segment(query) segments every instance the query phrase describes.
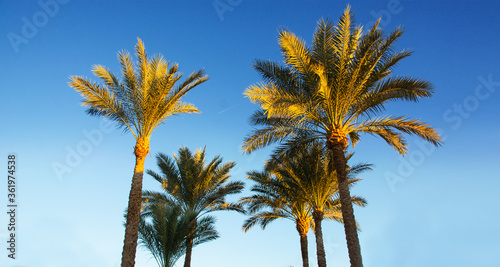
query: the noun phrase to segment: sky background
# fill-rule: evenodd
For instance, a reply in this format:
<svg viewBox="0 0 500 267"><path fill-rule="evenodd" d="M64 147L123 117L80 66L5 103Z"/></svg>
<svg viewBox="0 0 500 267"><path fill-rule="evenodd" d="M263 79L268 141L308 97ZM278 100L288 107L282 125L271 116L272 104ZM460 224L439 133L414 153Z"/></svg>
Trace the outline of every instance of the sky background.
<svg viewBox="0 0 500 267"><path fill-rule="evenodd" d="M322 17L337 21L348 1L273 1L223 0L194 2L186 0L160 1L11 1L0 1L0 65L1 95L0 168L3 174L0 184L0 267L117 267L120 263L124 233L123 212L127 205L134 162L133 148L135 143L132 135L106 126L102 119L88 116L80 104L81 98L67 83L71 75L86 76L98 81L90 72L92 64L102 64L116 73L120 72L116 54L123 49L133 52L138 36L144 41L149 55L162 53L168 61L179 63L179 70L186 74L204 67L211 80L189 92L184 100L195 104L203 113L172 118L153 133L146 169L157 170L154 155L160 152L171 155L184 145L193 150L205 146L209 160L219 153L227 161L235 161L237 165L232 172L232 179L245 181L245 171L260 170L271 149L264 149L247 156L241 153L242 141L251 129L247 119L258 108L241 94L247 87L262 80L252 68L254 58L282 61L277 39L278 29L284 27L301 37L310 45L318 20ZM350 1L358 24L369 26L382 15L381 27L389 31L403 24L406 30L396 49L414 49L414 55L402 61L394 73L430 80L435 87L435 97L415 103L394 103L387 106L387 114L404 115L424 120L440 130L446 140L443 146L436 149L410 137L410 153L403 159L382 140L366 135L356 147L354 162L367 162L376 165L351 191L369 201L367 208L355 208L355 215L362 229L359 235L365 266L406 267L421 266L490 267L499 266L500 234L497 226L500 216L498 208L500 181L496 166L500 159L499 145L500 83L499 53L500 1L400 1ZM210 267L301 266L299 238L292 221L275 221L264 231L257 227L244 234L241 229L245 216L235 213L217 212L217 227L221 236L218 240L198 246L193 251L192 265ZM17 155L18 248L16 260L7 259L7 156L10 152ZM343 226L335 222L326 222L323 229L328 266L349 266ZM139 247L135 266L158 266L147 251ZM313 231L309 235L309 256L311 265L317 267ZM143 189L160 190L159 184L146 174ZM64 166L64 171L55 171L54 166ZM225 4L227 9L218 11L216 7ZM250 194L246 191L233 199ZM182 257L176 266L183 266Z"/></svg>

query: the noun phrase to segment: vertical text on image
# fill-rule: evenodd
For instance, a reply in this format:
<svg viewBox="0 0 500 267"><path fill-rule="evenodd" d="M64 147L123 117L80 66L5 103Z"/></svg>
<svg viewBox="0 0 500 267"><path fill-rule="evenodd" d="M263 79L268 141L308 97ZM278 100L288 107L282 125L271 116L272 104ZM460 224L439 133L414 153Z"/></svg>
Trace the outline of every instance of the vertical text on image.
<svg viewBox="0 0 500 267"><path fill-rule="evenodd" d="M7 228L8 232L7 241L7 245L8 257L12 259L16 259L16 248L17 244L16 239L17 229L16 231L17 203L17 185L16 187L17 182L16 177L19 177L16 175L17 169L17 157L15 153L10 153L7 157L7 211L8 223Z"/></svg>

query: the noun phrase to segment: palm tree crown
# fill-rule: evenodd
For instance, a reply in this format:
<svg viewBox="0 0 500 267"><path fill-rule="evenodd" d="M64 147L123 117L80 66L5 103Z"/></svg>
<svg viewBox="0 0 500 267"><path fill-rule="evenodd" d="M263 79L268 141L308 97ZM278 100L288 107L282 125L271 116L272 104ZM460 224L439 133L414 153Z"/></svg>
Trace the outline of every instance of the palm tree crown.
<svg viewBox="0 0 500 267"><path fill-rule="evenodd" d="M414 134L434 144L439 144L440 138L435 130L421 121L400 116L376 116L384 110L384 105L391 101L399 100L418 101L419 98L432 96L433 91L430 83L422 79L391 75L394 66L401 60L411 55L411 51L394 52L394 43L403 33L403 29L399 28L387 35L378 27L378 22L366 33L362 34L362 27L355 27L349 6L336 25L326 20L321 20L318 24L311 47L307 47L304 41L287 30L280 31L279 42L284 58L285 66L269 60L256 60L254 66L265 81L247 88L245 94L251 101L260 105L261 109L252 116L252 123L262 127L245 139L244 150L248 152L278 142L289 144L308 142L314 140L323 140L328 144L341 143L345 148L349 139L354 147L359 140L360 133L367 133L379 136L402 154L408 150L402 133Z"/></svg>
<svg viewBox="0 0 500 267"><path fill-rule="evenodd" d="M283 218L291 220L297 223L299 227L299 233L307 233L312 220L311 214L312 210L311 206L301 197L297 194L293 193L290 188L274 175L266 171L261 172L255 171L251 171L247 173L247 178L255 182L251 189L254 195L247 197L243 197L239 202L246 205L248 213L253 215L246 220L242 228L246 232L256 224L260 224L263 229L270 223L276 219Z"/></svg>
<svg viewBox="0 0 500 267"><path fill-rule="evenodd" d="M294 149L287 154L283 154L279 157L275 155L266 163L266 170L272 173L276 176L275 187L279 187L281 191L288 190L289 194L302 201L308 203L313 211L324 213L329 215L327 218L342 222L342 218L338 193L338 180L332 158L332 153L318 142L313 142L304 145L299 149ZM350 186L363 179L355 177L360 173L367 170L371 170L372 165L363 163L348 167L347 171L348 175L348 182ZM363 198L354 196L351 201L356 204L364 207L367 201ZM346 157L349 159L353 156L353 152Z"/></svg>
<svg viewBox="0 0 500 267"><path fill-rule="evenodd" d="M221 157L217 156L208 163L205 162L205 149L196 151L193 154L188 148L182 147L172 158L160 152L156 157L158 166L161 170L161 174L149 170L146 172L161 184L165 194L158 194L158 192L144 191L144 197L154 196L155 197L162 195L161 199L171 202L180 204L184 211L190 210L195 212L200 216L206 213L219 210L233 210L242 211L240 205L226 202L225 197L229 195L239 193L243 188L244 183L237 181L228 181L230 177L229 171L235 166L234 162L223 163Z"/></svg>
<svg viewBox="0 0 500 267"><path fill-rule="evenodd" d="M137 140L143 139L148 140L154 130L171 116L183 113L199 113L198 109L192 104L181 102L180 99L190 90L208 79L203 70L192 73L185 81L179 82L183 75L178 72L178 64L170 64L160 54L148 60L143 41L139 39L135 48L137 60L136 67L129 53L125 51L119 52L118 57L122 70L123 79L119 79L106 67L99 65L93 65L92 72L103 81L103 84L98 84L80 76L72 76L69 84L82 95L84 99L82 105L88 107L87 112L91 115L105 117L117 122L119 126L131 132Z"/></svg>
<svg viewBox="0 0 500 267"><path fill-rule="evenodd" d="M313 142L304 145L299 148L289 150L287 154L275 155L266 163L266 170L272 173L276 176L275 186L283 190L288 190L290 194L304 202L308 203L314 211L327 212L331 215L329 218L342 222L342 218L340 210L340 205L338 197L338 181L332 157L332 153L319 142ZM349 185L353 185L362 179L355 177L364 171L371 170L372 165L363 163L350 166L347 169ZM352 202L361 206L365 206L366 202L362 197L353 197ZM354 155L351 153L345 157L349 160Z"/></svg>
<svg viewBox="0 0 500 267"><path fill-rule="evenodd" d="M312 223L312 207L301 197L290 189L290 188L274 175L267 171L260 172L254 171L247 172L247 178L255 182L251 189L254 194L248 197L243 197L239 202L246 206L247 210L252 216L243 223L243 230L246 232L258 223L264 230L267 225L277 219L282 218L290 220L295 223L296 229L299 234L300 238L301 251L303 263L303 267L309 267L307 240L307 234Z"/></svg>

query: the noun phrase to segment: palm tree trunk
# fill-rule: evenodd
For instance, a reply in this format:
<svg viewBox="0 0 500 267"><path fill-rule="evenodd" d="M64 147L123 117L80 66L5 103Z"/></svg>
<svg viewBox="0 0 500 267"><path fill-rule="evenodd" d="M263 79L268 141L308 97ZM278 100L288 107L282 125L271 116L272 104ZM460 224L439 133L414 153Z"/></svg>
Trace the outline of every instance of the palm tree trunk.
<svg viewBox="0 0 500 267"><path fill-rule="evenodd" d="M318 210L314 210L316 211L313 211L313 217L315 225L314 230L315 234L317 251L317 255L318 267L326 267L326 256L324 248L323 237L322 232L322 228L321 224L323 219L324 214L323 211Z"/></svg>
<svg viewBox="0 0 500 267"><path fill-rule="evenodd" d="M336 143L329 146L333 154L333 158L337 175L343 221L351 267L363 267L361 252L355 218L348 185L346 163L347 163L344 152L344 146L340 143Z"/></svg>
<svg viewBox="0 0 500 267"><path fill-rule="evenodd" d="M136 156L136 160L128 204L126 225L124 243L122 254L122 260L121 267L134 267L135 263L135 258L138 239L138 233L140 218L140 213L142 197L142 185L144 168L144 164L146 156L149 152L149 142L147 142L143 139L138 139L134 152Z"/></svg>
<svg viewBox="0 0 500 267"><path fill-rule="evenodd" d="M300 238L301 254L303 263L303 267L309 267L308 254L308 246L307 233L309 229L309 221L305 221L307 222L297 220L296 223L296 228L299 234Z"/></svg>
<svg viewBox="0 0 500 267"><path fill-rule="evenodd" d="M303 266L304 267L309 267L308 254L308 246L307 233L302 233L304 234L300 234L301 255L302 256Z"/></svg>
<svg viewBox="0 0 500 267"><path fill-rule="evenodd" d="M188 237L186 241L187 242L186 249L186 253L184 267L190 267L191 265L192 249L193 245L193 241L192 237Z"/></svg>

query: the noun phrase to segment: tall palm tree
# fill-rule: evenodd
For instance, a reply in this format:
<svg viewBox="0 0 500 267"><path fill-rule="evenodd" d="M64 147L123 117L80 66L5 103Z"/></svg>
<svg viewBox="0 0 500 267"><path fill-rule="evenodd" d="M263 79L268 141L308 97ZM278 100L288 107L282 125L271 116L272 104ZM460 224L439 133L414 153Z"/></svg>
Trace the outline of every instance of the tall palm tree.
<svg viewBox="0 0 500 267"><path fill-rule="evenodd" d="M307 234L312 223L312 210L311 206L284 184L280 186L281 181L267 171L261 172L252 171L247 173L247 178L255 182L251 190L255 195L242 198L239 202L247 206L247 210L252 216L245 221L242 228L246 232L256 224L260 224L263 229L271 222L279 218L284 218L294 221L300 238L300 244L303 267L309 267L308 250L308 245Z"/></svg>
<svg viewBox="0 0 500 267"><path fill-rule="evenodd" d="M247 88L245 94L251 101L260 105L260 109L252 117L253 124L261 127L256 129L245 139L244 149L247 153L274 143L280 143L276 153L281 153L291 147L316 140L320 140L331 150L338 178L340 199L351 266L362 267L361 252L348 184L345 152L350 143L353 148L360 139L362 132L380 137L403 156L408 150L403 134L415 135L437 146L442 142L439 134L429 125L417 119L411 119L404 116L394 116L382 115L386 103L397 100L416 101L423 97L430 97L433 93L431 84L423 79L392 75L392 71L398 62L411 55L411 51L405 50L398 52L394 51L394 42L403 35L403 29L399 28L386 35L378 26L378 22L364 34L361 26L356 26L349 5L335 26L327 20L320 20L314 34L312 46L307 47L304 41L287 30L281 30L279 34L279 42L284 59L284 66L272 61L256 60L254 66L265 81Z"/></svg>
<svg viewBox="0 0 500 267"><path fill-rule="evenodd" d="M185 267L191 266L191 259L194 236L194 228L202 217L211 212L222 210L232 210L244 213L246 211L237 203L230 203L225 201L226 196L234 194L240 193L244 187L243 183L239 181L228 182L230 176L229 172L235 166L234 162L223 163L221 157L217 156L207 164L205 161L205 149L193 152L183 146L179 150L178 155L174 154L173 159L161 153L157 155L157 164L160 169L161 175L150 170L147 171L154 179L161 183L164 192L144 191L143 197L149 201L156 202L160 201L179 205L184 213L194 214L193 224L191 229L187 236L186 243L186 248Z"/></svg>
<svg viewBox="0 0 500 267"><path fill-rule="evenodd" d="M322 144L318 142L307 144L287 155L274 156L267 164L267 169L276 174L282 180L281 185L286 184L286 188L290 188L290 192L300 197L311 206L314 225L314 231L316 239L317 257L319 267L326 267L326 256L324 248L322 229L322 222L324 218L333 219L343 223L341 209L338 193L338 182L330 150L326 150ZM361 179L354 177L363 171L371 169L371 165L367 164L358 164L352 167L348 166L348 184L352 185ZM351 197L351 203L363 206L367 203L362 197ZM346 158L351 158L352 154Z"/></svg>
<svg viewBox="0 0 500 267"><path fill-rule="evenodd" d="M137 243L140 214L143 175L145 158L149 152L149 144L152 133L156 128L167 120L170 116L185 113L199 113L198 109L192 104L181 102L180 99L189 91L208 79L203 70L192 73L184 82L176 83L184 76L177 71L179 65L167 63L161 55L148 59L143 41L139 39L135 48L137 60L136 67L128 52L122 51L117 55L122 68L123 79L119 79L104 66L96 65L92 68L93 73L102 80L103 84L95 83L81 76L71 76L69 85L81 94L84 99L82 105L88 107L87 111L89 115L105 117L118 123L118 127L131 132L137 141L134 150L136 158L128 204L128 209L122 259L122 267L134 267Z"/></svg>
<svg viewBox="0 0 500 267"><path fill-rule="evenodd" d="M163 203L153 203L152 205L148 205L146 210L141 213L141 218L139 226L139 243L148 249L155 259L160 267L173 267L177 261L186 251L186 238L189 233L188 230L192 228L194 214L186 213L182 213L180 206L170 205L166 205ZM200 220L194 229L194 237L193 246L213 240L219 237L217 232L214 227L215 218L211 216L206 216Z"/></svg>

